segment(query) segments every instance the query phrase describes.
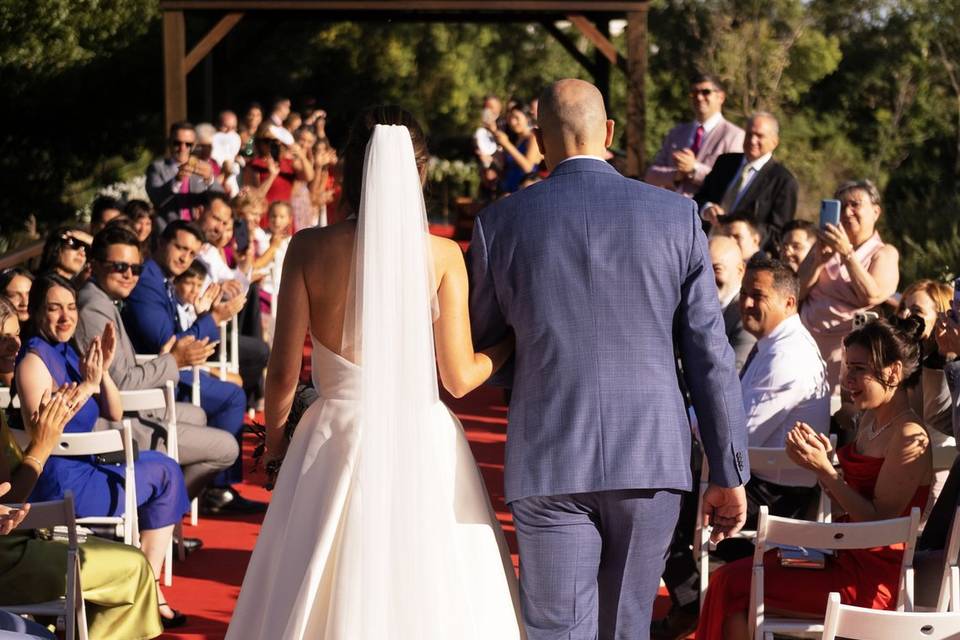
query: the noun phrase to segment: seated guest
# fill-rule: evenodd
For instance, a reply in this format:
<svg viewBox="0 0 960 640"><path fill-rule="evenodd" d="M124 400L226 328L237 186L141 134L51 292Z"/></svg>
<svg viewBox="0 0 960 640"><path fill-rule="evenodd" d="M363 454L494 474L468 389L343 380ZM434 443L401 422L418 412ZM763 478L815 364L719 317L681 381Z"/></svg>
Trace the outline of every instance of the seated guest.
<svg viewBox="0 0 960 640"><path fill-rule="evenodd" d="M13 305L21 324L29 321L28 307L29 293L34 277L30 271L23 267L15 267L4 270L0 275L0 294Z"/></svg>
<svg viewBox="0 0 960 640"><path fill-rule="evenodd" d="M718 228L717 233L731 238L735 240L740 249L744 262L748 261L760 251L761 236L758 230L748 217L742 214L732 214L724 218Z"/></svg>
<svg viewBox="0 0 960 640"><path fill-rule="evenodd" d="M162 353L172 338L192 337L198 340L219 340L218 325L238 312L244 302L242 296L215 303L208 313L201 314L193 325L184 331L178 330L178 316L173 294L173 279L189 267L201 247L203 235L193 224L175 220L163 229L157 251L153 257L145 262L139 281L129 296L121 313L127 333L137 353ZM210 425L228 431L239 444L242 433L246 401L241 387L200 372L201 404ZM243 499L229 485L242 479L242 465L239 456L234 464L214 480L215 489L206 491L204 511L210 514L226 509L241 512L265 511L265 505ZM192 371L180 372L179 400L188 401L191 393Z"/></svg>
<svg viewBox="0 0 960 640"><path fill-rule="evenodd" d="M725 98L723 87L716 78L708 74L700 74L691 80L689 93L695 120L677 125L669 131L644 178L646 182L692 197L701 186L719 156L728 153L738 153L743 150L744 130L723 118L722 108Z"/></svg>
<svg viewBox="0 0 960 640"><path fill-rule="evenodd" d="M246 296L250 287L249 278L241 270L230 266L226 252L228 248L232 249L234 220L232 211L225 197L217 193L209 199L200 219L200 223L205 242L197 256L207 267L209 281L220 285L225 297ZM253 407L257 399L262 397L262 377L269 355L269 348L261 337L262 333L258 327L257 336L240 334L238 347L239 363L239 374L243 381L243 387L248 399L248 406ZM245 306L255 306L260 304L258 298L251 298Z"/></svg>
<svg viewBox="0 0 960 640"><path fill-rule="evenodd" d="M20 324L15 308L4 298L0 298L0 384L7 387L12 386L16 358L20 348Z"/></svg>
<svg viewBox="0 0 960 640"><path fill-rule="evenodd" d="M58 275L50 273L39 277L32 288L29 307L31 318L16 369L15 377L23 424L30 425L32 416L39 411L45 397L63 388L68 389L68 398L76 412L64 428L65 433L87 433L92 431L99 415L115 422L123 418L118 390L109 372L115 354L116 334L112 325L108 324L102 337L94 339L82 360L70 344L77 324L76 294L70 282ZM175 525L189 508L183 474L176 462L166 455L152 451L141 451L135 465L141 548L158 578ZM90 456L51 456L45 460L32 454L23 463L33 465L39 477L30 495L32 501L60 500L66 490L74 491L76 516L115 516L123 514L123 466L96 463Z"/></svg>
<svg viewBox="0 0 960 640"><path fill-rule="evenodd" d="M704 220L711 225L718 225L724 216L739 213L744 214L761 234L761 248L772 255L776 255L782 229L795 215L798 193L798 182L789 170L772 156L779 143L779 123L773 115L765 112L757 112L749 118L742 153L728 153L720 156L695 196Z"/></svg>
<svg viewBox="0 0 960 640"><path fill-rule="evenodd" d="M52 271L69 280L77 281L85 278L85 274L87 266L87 252L92 242L92 236L81 230L66 226L61 226L50 233L47 238L42 251L40 265L36 273L40 274Z"/></svg>
<svg viewBox="0 0 960 640"><path fill-rule="evenodd" d="M726 335L734 351L736 367L738 371L742 368L756 341L753 335L746 331L741 320L740 303L740 293L745 267L740 249L732 238L724 236L713 236L709 242L710 254L723 316Z"/></svg>
<svg viewBox="0 0 960 640"><path fill-rule="evenodd" d="M817 433L827 434L829 427L829 392L825 379L825 367L816 344L800 322L797 313L798 286L795 274L780 261L759 254L748 263L739 298L740 313L744 327L756 341L755 351L740 373L749 447L784 448L789 431L799 422L807 423ZM655 639L684 638L695 628L698 613L699 569L690 553L694 529L695 507L691 506L681 524L686 530L675 535L663 575L674 605L664 620L653 624L651 634ZM818 494L815 476L805 471L785 471L774 477L754 467L747 485L747 528L755 528L760 505L768 505L772 515L802 519L808 507ZM718 555L727 560L752 555L753 548L749 541L733 539L718 544ZM711 254L714 241L727 238L711 238Z"/></svg>
<svg viewBox="0 0 960 640"><path fill-rule="evenodd" d="M109 225L95 237L91 252L92 276L78 294L79 316L75 342L81 350L86 351L97 337L103 334L108 324L116 327L116 353L109 373L120 390L135 390L161 387L168 381L180 382L180 368L203 364L216 348L205 339L183 338L172 343L166 353L142 364L137 363L133 345L123 323L118 305L124 302L138 282L141 267L139 241L132 231L120 226ZM179 402L176 406L179 462L182 466L189 497L197 497L218 472L230 467L238 457L239 451L235 438L228 432L206 426L206 417L203 410L189 403ZM163 412L140 412L132 421L139 444L144 449L157 449L161 437L165 444L167 440L162 428Z"/></svg>
<svg viewBox="0 0 960 640"><path fill-rule="evenodd" d="M147 202L142 200L135 199L129 201L125 206L124 211L127 217L131 220L135 232L142 246L142 250L149 252L151 248L150 243L153 231L153 223L154 211L151 205Z"/></svg>
<svg viewBox="0 0 960 640"><path fill-rule="evenodd" d="M836 399L833 408L838 408L843 337L851 330L854 315L886 301L896 290L899 279L899 254L894 246L884 244L876 227L881 212L879 192L872 182L864 180L841 184L834 197L842 202L841 227L829 225L826 230L818 232L818 240L802 264L798 275L800 282L801 319L816 341L827 366L828 382Z"/></svg>
<svg viewBox="0 0 960 640"><path fill-rule="evenodd" d="M842 471L835 470L830 458L831 449L828 438L801 422L787 436L787 454L801 467L814 473L835 504L846 513L841 519L859 523L906 516L914 506L922 509L927 502L932 472L928 437L919 417L910 410L905 388L919 372L918 323L910 318L893 326L880 319L844 337L844 385L860 414L855 440L837 451ZM819 572L780 566L776 549L765 554L765 605L767 614L823 618L828 593L838 591L844 604L892 611L897 605L903 544L888 547L839 551ZM697 638L745 639L749 638L747 609L750 601L752 558L742 558L713 572L697 630Z"/></svg>
<svg viewBox="0 0 960 640"><path fill-rule="evenodd" d="M795 219L786 224L783 228L779 252L779 256L795 273L799 271L800 265L816 241L817 237L816 226L810 221Z"/></svg>
<svg viewBox="0 0 960 640"><path fill-rule="evenodd" d="M169 148L169 155L152 163L148 168L146 174L146 190L151 201L156 210L159 222L163 224L177 219L192 220L193 210L203 206L207 192L222 192L224 187L215 179L210 165L190 155L196 142L196 135L193 125L187 122L176 122L171 125L168 142Z"/></svg>
<svg viewBox="0 0 960 640"><path fill-rule="evenodd" d="M99 196L93 201L91 211L90 234L95 235L110 222L115 219L126 216L119 201L111 196Z"/></svg>
<svg viewBox="0 0 960 640"><path fill-rule="evenodd" d="M204 263L199 260L194 260L186 270L174 278L174 289L176 300L179 325L179 331L185 331L196 322L200 314L209 311L201 294L205 289L204 285L209 274ZM219 287L214 284L210 288L215 292Z"/></svg>
<svg viewBox="0 0 960 640"><path fill-rule="evenodd" d="M170 608L166 603L158 604L158 588L151 565L141 551L134 547L90 536L81 543L80 581L83 589L90 640L109 640L115 638L152 638L161 634L164 627L171 628L184 624L187 618ZM0 525L0 605L29 604L54 600L64 595L67 557L65 544L18 532L3 536L8 530ZM47 459L75 410L68 405L68 393L56 393L34 413L30 422L31 442L23 451L10 434L0 413L0 496L11 502L24 502L33 490L39 475L38 469ZM0 519L7 508L0 505ZM7 628L0 619L0 629ZM3 496L5 487L10 492Z"/></svg>

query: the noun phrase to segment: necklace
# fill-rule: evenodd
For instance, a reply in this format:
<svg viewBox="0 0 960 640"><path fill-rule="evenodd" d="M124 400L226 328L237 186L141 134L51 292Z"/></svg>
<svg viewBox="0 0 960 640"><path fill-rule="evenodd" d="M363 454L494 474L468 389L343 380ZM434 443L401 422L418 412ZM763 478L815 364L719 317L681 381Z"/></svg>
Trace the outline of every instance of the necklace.
<svg viewBox="0 0 960 640"><path fill-rule="evenodd" d="M876 419L874 416L874 421L870 428L864 430L866 433L866 442L870 442L879 436L884 431L893 424L894 421L901 416L911 411L911 409L907 409L895 415L880 428L876 428Z"/></svg>

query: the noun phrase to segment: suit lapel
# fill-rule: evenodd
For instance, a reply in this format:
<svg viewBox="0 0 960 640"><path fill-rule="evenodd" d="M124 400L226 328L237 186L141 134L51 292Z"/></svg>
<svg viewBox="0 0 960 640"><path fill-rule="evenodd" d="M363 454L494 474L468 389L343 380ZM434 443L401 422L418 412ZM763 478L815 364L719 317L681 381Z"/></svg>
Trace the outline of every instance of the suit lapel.
<svg viewBox="0 0 960 640"><path fill-rule="evenodd" d="M764 183L776 164L775 160L771 158L754 177L741 196L738 201L735 209L749 209L752 204L756 199Z"/></svg>

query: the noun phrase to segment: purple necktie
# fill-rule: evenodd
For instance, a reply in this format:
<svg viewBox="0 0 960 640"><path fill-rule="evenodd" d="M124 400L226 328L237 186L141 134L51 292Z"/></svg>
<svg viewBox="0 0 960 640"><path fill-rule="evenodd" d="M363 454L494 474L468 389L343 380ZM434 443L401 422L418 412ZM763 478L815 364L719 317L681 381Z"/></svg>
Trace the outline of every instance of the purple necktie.
<svg viewBox="0 0 960 640"><path fill-rule="evenodd" d="M704 136L705 131L703 125L699 125L696 130L692 145L691 150L696 157L702 145L702 141Z"/></svg>

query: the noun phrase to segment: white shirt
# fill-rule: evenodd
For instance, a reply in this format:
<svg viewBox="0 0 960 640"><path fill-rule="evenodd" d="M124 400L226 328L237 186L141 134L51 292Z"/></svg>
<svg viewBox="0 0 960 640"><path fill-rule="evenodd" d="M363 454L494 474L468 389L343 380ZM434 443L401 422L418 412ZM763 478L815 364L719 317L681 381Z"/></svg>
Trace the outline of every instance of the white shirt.
<svg viewBox="0 0 960 640"><path fill-rule="evenodd" d="M743 183L737 195L737 202L744 193L745 193L749 186L763 167L772 159L772 151L750 162L746 162L746 157L744 156L741 169L734 178L734 180L740 180L744 172L753 170Z"/></svg>
<svg viewBox="0 0 960 640"><path fill-rule="evenodd" d="M484 127L478 127L474 134L474 140L476 148L483 154L488 156L492 156L497 153L499 146L493 133Z"/></svg>
<svg viewBox="0 0 960 640"><path fill-rule="evenodd" d="M243 287L244 295L249 287L249 278L238 269L233 269L227 264L219 250L219 249L208 243L204 243L197 257L208 268L208 273L203 286L204 291L210 283L219 283L231 280L236 280L240 282Z"/></svg>
<svg viewBox="0 0 960 640"><path fill-rule="evenodd" d="M177 309L180 326L180 331L185 331L195 323L198 317L192 304L183 303L178 298L177 303Z"/></svg>
<svg viewBox="0 0 960 640"><path fill-rule="evenodd" d="M718 112L701 123L699 121L695 121L697 126L693 128L693 132L689 146L692 147L695 140L696 132L696 128L702 126L704 130L704 138L723 121L722 113Z"/></svg>
<svg viewBox="0 0 960 640"><path fill-rule="evenodd" d="M608 162L605 159L598 156L592 155L575 155L566 158L559 163L558 162L558 167L563 164L570 161L574 160L583 159L590 159L595 160L606 163Z"/></svg>
<svg viewBox="0 0 960 640"><path fill-rule="evenodd" d="M278 287L279 279L279 273L276 273L276 278L274 277L275 273L274 269L269 269L261 284L261 291L272 295ZM274 255L273 264L277 267L282 266L291 238L292 237L286 237L277 248ZM270 234L267 234L267 244L269 247L270 238Z"/></svg>
<svg viewBox="0 0 960 640"><path fill-rule="evenodd" d="M746 364L741 377L742 394L747 423L749 447L784 448L786 437L797 421L805 422L818 432L827 434L829 430L830 412L830 391L826 381L826 369L816 343L801 322L799 315L794 314L783 321L767 336L758 340L754 357ZM782 472L778 478L766 476L759 470L752 470L753 475L764 480L790 486L813 486L816 478L809 472L798 470Z"/></svg>

